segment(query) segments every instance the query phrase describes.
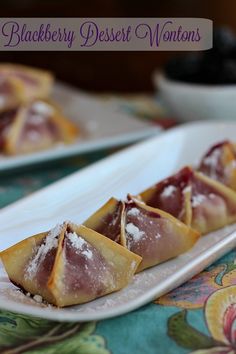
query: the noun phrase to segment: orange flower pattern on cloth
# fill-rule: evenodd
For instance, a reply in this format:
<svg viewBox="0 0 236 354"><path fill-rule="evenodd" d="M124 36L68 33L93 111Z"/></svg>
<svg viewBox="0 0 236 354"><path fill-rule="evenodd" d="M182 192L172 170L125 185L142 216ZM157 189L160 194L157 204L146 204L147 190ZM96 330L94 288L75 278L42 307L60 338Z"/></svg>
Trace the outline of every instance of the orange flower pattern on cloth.
<svg viewBox="0 0 236 354"><path fill-rule="evenodd" d="M218 290L231 285L236 285L236 250L230 254L230 259L225 260L225 258L219 261L191 279L186 283L169 293L155 300L155 303L166 306L173 306L180 307L188 309L193 309L202 308L205 302L209 296L217 290Z"/></svg>
<svg viewBox="0 0 236 354"><path fill-rule="evenodd" d="M191 311L184 310L173 314L168 321L168 336L180 347L190 350L191 354L236 354L236 286L232 285L218 290L209 296L205 304L203 315L205 315L205 323L208 331L204 330L203 326L199 331L197 324L189 322L191 316L189 316Z"/></svg>
<svg viewBox="0 0 236 354"><path fill-rule="evenodd" d="M236 286L231 286L219 290L212 294L207 301L205 307L205 316L207 325L210 333L215 341L219 342L219 346L209 349L202 349L192 352L192 354L235 354L236 352Z"/></svg>

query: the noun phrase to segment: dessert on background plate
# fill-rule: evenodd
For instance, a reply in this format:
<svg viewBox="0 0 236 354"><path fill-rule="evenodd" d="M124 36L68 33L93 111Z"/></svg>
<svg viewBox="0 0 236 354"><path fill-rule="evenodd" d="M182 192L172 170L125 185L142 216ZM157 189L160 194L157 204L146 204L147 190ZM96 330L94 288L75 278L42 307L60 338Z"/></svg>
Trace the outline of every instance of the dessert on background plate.
<svg viewBox="0 0 236 354"><path fill-rule="evenodd" d="M12 114L9 125L6 129L2 131L2 139L5 153L9 155L13 155L32 152L48 148L60 142L63 142L67 144L72 143L78 135L78 129L75 125L62 115L60 109L51 102L40 99L34 99L34 100L24 104Z"/></svg>
<svg viewBox="0 0 236 354"><path fill-rule="evenodd" d="M0 77L0 114L9 110L14 109L18 106L23 102L24 102L24 99L22 91L22 83L13 79L9 78L1 78L1 75Z"/></svg>
<svg viewBox="0 0 236 354"><path fill-rule="evenodd" d="M50 101L50 94L52 90L54 79L51 73L44 70L36 69L21 65L13 64L0 64L0 150L2 154L9 155L18 155L46 149L60 143L70 144L76 140L80 133L79 127L68 118L63 115L60 108Z"/></svg>
<svg viewBox="0 0 236 354"><path fill-rule="evenodd" d="M22 102L24 102L36 98L45 98L49 96L52 90L54 79L53 75L48 71L41 69L33 68L26 66L18 64L0 63L0 80L10 80L18 84L21 90Z"/></svg>

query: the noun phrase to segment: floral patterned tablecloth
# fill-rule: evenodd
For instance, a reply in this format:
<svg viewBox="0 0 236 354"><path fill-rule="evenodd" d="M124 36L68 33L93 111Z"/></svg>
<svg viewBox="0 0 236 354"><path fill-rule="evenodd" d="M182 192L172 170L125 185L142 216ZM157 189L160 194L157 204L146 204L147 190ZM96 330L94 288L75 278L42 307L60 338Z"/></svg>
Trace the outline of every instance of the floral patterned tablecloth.
<svg viewBox="0 0 236 354"><path fill-rule="evenodd" d="M12 353L83 354L171 354L180 353L217 354L236 353L236 251L234 250L201 273L174 291L131 313L116 318L98 322L80 323L59 323L0 310L0 353L14 354ZM12 202L61 178L113 152L115 150L106 150L63 161L48 164L43 167L37 166L23 170L5 173L0 176L0 207L4 207Z"/></svg>

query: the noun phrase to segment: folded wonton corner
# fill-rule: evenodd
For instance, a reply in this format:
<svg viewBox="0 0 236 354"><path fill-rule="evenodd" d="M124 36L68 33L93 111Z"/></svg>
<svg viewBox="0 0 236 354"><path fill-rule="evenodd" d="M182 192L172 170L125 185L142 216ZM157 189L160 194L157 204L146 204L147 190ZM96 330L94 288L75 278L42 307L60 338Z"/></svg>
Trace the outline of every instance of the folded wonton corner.
<svg viewBox="0 0 236 354"><path fill-rule="evenodd" d="M209 177L214 179L222 183L236 191L236 148L235 144L234 144L229 141L223 141L211 147L207 152L202 159L198 168L198 171L201 172Z"/></svg>

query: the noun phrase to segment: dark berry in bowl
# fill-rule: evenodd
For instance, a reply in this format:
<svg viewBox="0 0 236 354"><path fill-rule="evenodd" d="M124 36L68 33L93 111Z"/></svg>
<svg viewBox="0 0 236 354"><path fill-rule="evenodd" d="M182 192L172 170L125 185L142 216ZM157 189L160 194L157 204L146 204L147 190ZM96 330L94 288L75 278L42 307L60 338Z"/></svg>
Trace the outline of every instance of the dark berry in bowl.
<svg viewBox="0 0 236 354"><path fill-rule="evenodd" d="M214 30L213 37L213 48L209 50L201 52L193 52L172 59L165 65L164 72L167 78L172 80L189 83L198 84L215 85L236 84L236 37L234 33L227 28L219 28Z"/></svg>

